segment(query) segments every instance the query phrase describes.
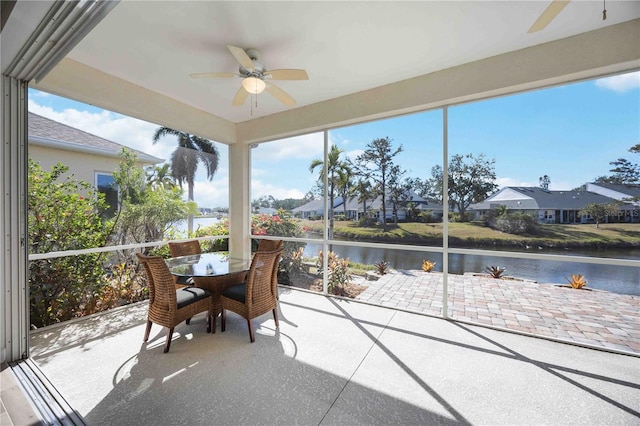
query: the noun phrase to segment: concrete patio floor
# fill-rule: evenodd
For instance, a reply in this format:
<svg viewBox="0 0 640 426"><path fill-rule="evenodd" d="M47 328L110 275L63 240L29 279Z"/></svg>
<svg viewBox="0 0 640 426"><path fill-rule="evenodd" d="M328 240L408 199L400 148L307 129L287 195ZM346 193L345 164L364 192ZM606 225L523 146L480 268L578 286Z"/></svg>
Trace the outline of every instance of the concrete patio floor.
<svg viewBox="0 0 640 426"><path fill-rule="evenodd" d="M640 297L613 293L600 290L578 290L552 284L538 283L529 281L501 280L470 274L460 275L448 274L448 316L453 319L487 325L622 352L640 354ZM370 287L355 299L369 303L442 317L442 273L427 273L415 270L399 270L383 276L377 281L365 282Z"/></svg>
<svg viewBox="0 0 640 426"><path fill-rule="evenodd" d="M203 314L178 327L169 354L161 352L166 331L155 325L149 344L142 343L147 306L143 303L34 332L31 339L32 357L55 386L90 425L199 425L280 424L284 425L375 424L561 424L638 424L640 420L640 358L574 346L396 310L289 289L280 288L280 329L275 331L272 317L268 314L256 319L256 343L250 344L245 320L230 312L226 333L206 334Z"/></svg>

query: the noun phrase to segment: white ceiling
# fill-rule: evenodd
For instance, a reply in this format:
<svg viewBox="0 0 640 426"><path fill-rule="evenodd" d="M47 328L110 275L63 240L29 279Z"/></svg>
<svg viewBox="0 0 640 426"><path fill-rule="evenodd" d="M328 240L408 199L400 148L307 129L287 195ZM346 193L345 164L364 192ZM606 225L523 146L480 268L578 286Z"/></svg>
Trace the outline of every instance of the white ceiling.
<svg viewBox="0 0 640 426"><path fill-rule="evenodd" d="M548 27L539 33L527 34L527 30L548 5L549 1L520 1L330 2L324 1L310 2L134 1L124 0L67 56L72 59L235 123L285 110L285 106L267 94L261 94L251 116L249 99L240 107L231 107L231 101L240 84L241 79L190 79L187 74L197 72L237 72L238 66L226 45L258 48L262 55L260 62L268 68L302 68L307 70L310 81L283 81L275 83L297 100L296 108L439 70L558 39L640 17L640 2L608 0L608 20L602 21L602 1L572 1Z"/></svg>

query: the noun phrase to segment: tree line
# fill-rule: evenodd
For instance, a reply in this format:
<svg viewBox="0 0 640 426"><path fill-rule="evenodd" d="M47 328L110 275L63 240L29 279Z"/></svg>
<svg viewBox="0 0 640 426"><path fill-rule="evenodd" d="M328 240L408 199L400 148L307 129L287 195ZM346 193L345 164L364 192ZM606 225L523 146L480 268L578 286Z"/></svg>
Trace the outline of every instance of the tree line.
<svg viewBox="0 0 640 426"><path fill-rule="evenodd" d="M442 204L443 182L443 168L439 165L432 167L430 176L422 179L406 176L406 172L395 161L396 156L404 150L402 144L394 148L392 139L385 137L372 140L365 148L364 152L353 160L344 157L344 151L334 144L328 151L326 169L323 159L314 159L309 166L309 170L312 174L319 170L317 183L303 199L288 199L285 203L270 196L262 197L254 201L253 206L292 209L306 203L315 198L320 198L324 192L325 170L327 175L327 196L331 207L335 206L335 200L340 197L344 200L355 200L362 205L366 216L367 204L380 197L381 207L381 217L386 219L388 210L396 225L398 220L398 211L401 206L408 206L411 212L411 191L430 202ZM495 159L489 159L483 154L453 154L448 161L448 188L449 208L457 212L460 220L466 220L466 214L470 205L484 200L497 190L495 167ZM609 175L596 177L592 180L597 183L630 184L640 183L640 164L624 158L620 158L609 163L612 167ZM329 234L333 235L334 219L334 208L329 208ZM550 178L546 173L538 182L542 188L548 189ZM640 154L640 144L636 144L628 150L634 154ZM599 206L584 211L593 210L594 215L601 217ZM387 229L386 220L381 220L382 228ZM344 215L347 216L346 203L343 201ZM584 186L577 188L584 190Z"/></svg>

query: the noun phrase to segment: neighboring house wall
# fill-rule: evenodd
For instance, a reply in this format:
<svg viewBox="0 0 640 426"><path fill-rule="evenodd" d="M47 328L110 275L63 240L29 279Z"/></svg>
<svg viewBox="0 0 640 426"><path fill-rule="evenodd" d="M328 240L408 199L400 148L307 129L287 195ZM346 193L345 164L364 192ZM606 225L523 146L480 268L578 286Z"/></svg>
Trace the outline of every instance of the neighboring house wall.
<svg viewBox="0 0 640 426"><path fill-rule="evenodd" d="M61 163L69 167L69 174L73 174L75 179L83 180L94 185L96 184L96 173L99 172L109 174L113 173L118 167L119 163L119 159L114 157L98 156L86 153L82 153L29 144L29 157L41 165L43 169L48 170L57 163ZM145 164L137 162L141 167Z"/></svg>
<svg viewBox="0 0 640 426"><path fill-rule="evenodd" d="M28 113L28 135L29 145L28 149L29 157L40 164L45 170L49 170L54 164L61 163L69 167L69 175L73 174L74 178L96 185L96 174L111 174L117 169L120 161L119 154L125 146L33 113ZM155 164L162 163L164 160L134 149L130 149L138 156L138 166L142 167Z"/></svg>
<svg viewBox="0 0 640 426"><path fill-rule="evenodd" d="M70 168L65 176L71 176L75 179L84 181L92 185L100 192L104 193L112 211L117 204L117 189L113 187L113 179L112 174L119 167L120 159L119 155L124 147L120 144L38 115L33 113L28 113L28 153L30 158L37 163L47 172L53 166L60 163ZM141 167L160 163L165 161L137 150L131 149L138 157L137 165Z"/></svg>
<svg viewBox="0 0 640 426"><path fill-rule="evenodd" d="M304 219L315 218L319 218L323 217L324 213L324 202L321 200L313 200L309 202L292 210L292 216Z"/></svg>
<svg viewBox="0 0 640 426"><path fill-rule="evenodd" d="M411 191L406 200L402 202L397 211L398 221L404 221L408 218L407 205L412 203L416 212L431 210L434 216L442 216L442 205L430 203L412 191ZM345 219L358 220L364 215L364 209L365 203L358 202L357 196L348 200L346 204L346 216L344 204L339 201L334 209L334 216L345 215ZM367 200L366 205L366 212L367 216L375 218L380 222L382 207L381 197L379 196L372 200ZM387 200L386 205L386 218L388 222L394 220L392 205L391 201Z"/></svg>

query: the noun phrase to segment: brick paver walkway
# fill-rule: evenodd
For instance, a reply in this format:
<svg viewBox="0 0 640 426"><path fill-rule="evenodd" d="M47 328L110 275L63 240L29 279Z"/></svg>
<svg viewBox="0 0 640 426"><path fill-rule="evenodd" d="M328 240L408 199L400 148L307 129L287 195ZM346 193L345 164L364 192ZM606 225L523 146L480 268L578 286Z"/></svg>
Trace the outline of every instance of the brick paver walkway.
<svg viewBox="0 0 640 426"><path fill-rule="evenodd" d="M599 290L578 290L551 284L539 284L525 281L501 280L481 276L450 274L448 278L448 310L450 318L484 324L628 352L640 353L640 297L617 294ZM443 277L441 273L427 273L415 270L394 271L375 281L367 281L368 288L355 299L385 306L442 316L442 287Z"/></svg>

